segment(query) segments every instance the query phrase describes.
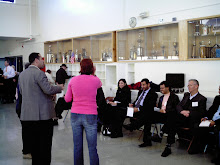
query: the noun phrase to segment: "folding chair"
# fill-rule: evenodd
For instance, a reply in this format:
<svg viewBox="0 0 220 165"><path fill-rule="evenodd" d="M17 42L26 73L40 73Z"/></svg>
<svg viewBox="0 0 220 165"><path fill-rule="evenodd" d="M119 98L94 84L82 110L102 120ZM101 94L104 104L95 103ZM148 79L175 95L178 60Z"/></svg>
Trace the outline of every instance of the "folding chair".
<svg viewBox="0 0 220 165"><path fill-rule="evenodd" d="M65 120L68 114L70 109L68 109L64 119L63 122L65 122Z"/></svg>
<svg viewBox="0 0 220 165"><path fill-rule="evenodd" d="M191 146L194 139L194 136L191 137L190 134L190 128L186 128L182 127L184 128L180 128L180 130L184 131L184 135L188 135L186 136L181 136L183 137L179 136L179 133L178 136L180 140L184 140L189 142L189 147L188 145L187 152L188 152Z"/></svg>

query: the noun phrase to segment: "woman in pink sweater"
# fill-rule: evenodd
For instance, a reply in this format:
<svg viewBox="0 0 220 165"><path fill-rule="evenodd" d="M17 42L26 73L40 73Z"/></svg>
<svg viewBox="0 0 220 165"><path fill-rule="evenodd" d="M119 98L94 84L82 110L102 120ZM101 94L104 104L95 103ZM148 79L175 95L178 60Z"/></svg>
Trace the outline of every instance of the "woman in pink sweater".
<svg viewBox="0 0 220 165"><path fill-rule="evenodd" d="M73 100L72 104L71 113L71 123L73 132L74 152L74 165L84 165L83 156L83 130L85 129L88 146L90 159L90 165L99 165L99 159L97 151L97 108L96 99L97 89L101 87L102 84L99 78L93 75L94 70L93 63L91 59L83 59L80 63L81 69L80 71L81 75L72 78L69 83L65 97L65 102L70 102Z"/></svg>

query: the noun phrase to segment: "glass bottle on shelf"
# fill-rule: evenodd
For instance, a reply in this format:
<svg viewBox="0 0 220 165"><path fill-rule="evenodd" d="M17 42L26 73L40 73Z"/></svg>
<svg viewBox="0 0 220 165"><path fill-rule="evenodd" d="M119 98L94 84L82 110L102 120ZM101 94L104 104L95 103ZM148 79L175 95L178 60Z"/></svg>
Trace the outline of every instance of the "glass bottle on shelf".
<svg viewBox="0 0 220 165"><path fill-rule="evenodd" d="M135 46L132 46L130 49L130 60L136 60L137 58L137 51Z"/></svg>
<svg viewBox="0 0 220 165"><path fill-rule="evenodd" d="M51 58L53 54L52 55L51 45L49 45L49 48L47 56L47 63L52 63L52 58Z"/></svg>

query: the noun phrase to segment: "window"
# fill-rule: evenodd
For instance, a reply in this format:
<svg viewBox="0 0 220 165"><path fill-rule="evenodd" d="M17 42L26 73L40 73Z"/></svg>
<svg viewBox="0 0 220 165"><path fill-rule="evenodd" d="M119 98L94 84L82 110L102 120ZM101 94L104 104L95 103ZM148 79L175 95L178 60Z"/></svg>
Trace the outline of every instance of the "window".
<svg viewBox="0 0 220 165"><path fill-rule="evenodd" d="M0 0L0 2L7 3L15 3L15 0Z"/></svg>

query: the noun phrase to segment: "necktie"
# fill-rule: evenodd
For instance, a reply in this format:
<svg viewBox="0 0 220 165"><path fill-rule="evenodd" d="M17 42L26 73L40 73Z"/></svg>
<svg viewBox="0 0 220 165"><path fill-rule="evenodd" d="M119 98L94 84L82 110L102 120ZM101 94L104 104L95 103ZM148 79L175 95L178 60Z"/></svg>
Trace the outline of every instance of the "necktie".
<svg viewBox="0 0 220 165"><path fill-rule="evenodd" d="M6 73L7 71L7 66L6 68Z"/></svg>
<svg viewBox="0 0 220 165"><path fill-rule="evenodd" d="M141 95L135 105L136 108L139 108L140 107L140 103L143 98L145 91L143 91Z"/></svg>

